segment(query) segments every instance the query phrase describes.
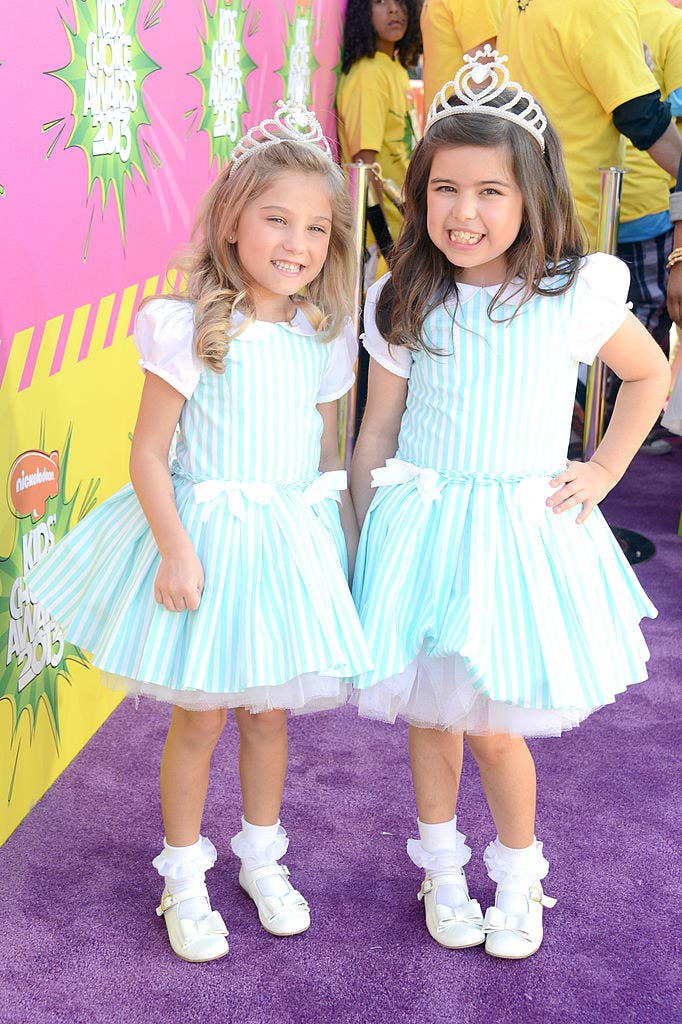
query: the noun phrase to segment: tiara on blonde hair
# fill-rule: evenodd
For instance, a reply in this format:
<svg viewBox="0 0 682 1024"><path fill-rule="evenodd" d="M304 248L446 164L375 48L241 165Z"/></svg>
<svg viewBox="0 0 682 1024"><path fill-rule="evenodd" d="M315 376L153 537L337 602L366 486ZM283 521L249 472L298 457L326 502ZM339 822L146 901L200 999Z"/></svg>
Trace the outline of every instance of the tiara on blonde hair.
<svg viewBox="0 0 682 1024"><path fill-rule="evenodd" d="M245 133L235 146L231 156L231 164L233 168L261 149L284 142L302 143L311 145L331 160L332 156L329 144L323 133L322 128L313 111L300 104L292 104L278 99L272 116L265 119Z"/></svg>
<svg viewBox="0 0 682 1024"><path fill-rule="evenodd" d="M534 137L544 153L544 132L547 125L547 119L541 107L532 95L524 91L519 83L511 81L506 64L508 57L491 48L489 43L474 56L466 55L462 66L453 80L446 82L435 96L428 113L424 134L438 121L446 117L467 113L478 113L500 117L520 125ZM498 106L492 102L507 89L513 92L512 98ZM459 100L459 104L451 105L451 99ZM520 105L520 110L514 110Z"/></svg>

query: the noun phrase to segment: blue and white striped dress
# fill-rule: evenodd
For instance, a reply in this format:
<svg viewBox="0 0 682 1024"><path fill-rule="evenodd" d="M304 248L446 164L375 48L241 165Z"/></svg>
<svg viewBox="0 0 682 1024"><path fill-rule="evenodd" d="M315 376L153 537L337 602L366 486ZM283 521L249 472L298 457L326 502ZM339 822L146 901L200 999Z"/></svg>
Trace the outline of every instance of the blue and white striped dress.
<svg viewBox="0 0 682 1024"><path fill-rule="evenodd" d="M365 318L365 345L375 361L410 381L396 457L374 474L378 489L362 529L353 592L376 667L356 680L354 698L362 715L392 721L399 715L418 725L482 733L507 731L524 735L555 735L575 725L630 684L645 679L649 653L639 627L640 618L656 614L598 509L581 525L575 525L578 509L555 515L545 505L549 479L565 467L579 361L589 362L624 320L629 275L624 264L599 253L587 259L573 288L561 296L537 296L508 321L515 307L510 293L494 324L486 310L496 289L460 286L460 306L453 321L453 304L440 305L426 320L425 337L444 357L387 345L375 326L374 309L384 279L370 289Z"/></svg>
<svg viewBox="0 0 682 1024"><path fill-rule="evenodd" d="M90 653L106 684L133 694L146 694L192 709L239 705L257 711L280 707L304 712L343 703L347 695L347 678L372 665L347 584L347 558L337 501L346 474L319 472L322 421L315 404L335 400L351 387L357 345L348 334L326 344L319 340L300 309L291 324L255 322L230 344L225 375L209 371L193 354L193 307L189 304L161 298L147 305L138 315L134 334L144 368L160 376L185 396L172 472L177 509L204 568L205 586L198 611L170 612L155 602L153 588L161 556L131 484L125 487L84 518L27 577L31 593L63 627L66 638Z"/></svg>

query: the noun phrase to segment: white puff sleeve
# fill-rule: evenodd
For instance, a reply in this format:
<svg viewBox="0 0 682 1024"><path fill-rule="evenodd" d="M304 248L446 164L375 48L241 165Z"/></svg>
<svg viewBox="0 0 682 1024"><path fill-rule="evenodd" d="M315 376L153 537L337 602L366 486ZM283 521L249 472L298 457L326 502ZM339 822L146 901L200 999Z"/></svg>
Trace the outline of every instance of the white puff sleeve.
<svg viewBox="0 0 682 1024"><path fill-rule="evenodd" d="M198 384L202 366L194 351L194 335L193 308L192 303L160 298L145 305L137 315L134 330L134 342L140 354L139 365L160 377L178 391L187 399L191 397Z"/></svg>
<svg viewBox="0 0 682 1024"><path fill-rule="evenodd" d="M383 276L368 289L365 305L364 316L364 333L362 337L364 347L371 357L383 367L398 376L405 378L410 378L413 357L411 351L403 346L394 346L390 348L376 326L376 305L384 285L390 277L390 272Z"/></svg>
<svg viewBox="0 0 682 1024"><path fill-rule="evenodd" d="M572 355L578 361L591 364L601 348L623 323L628 312L627 297L630 280L629 270L625 263L613 256L603 253L595 253L588 256L579 272L575 287L572 327Z"/></svg>
<svg viewBox="0 0 682 1024"><path fill-rule="evenodd" d="M332 350L329 362L321 380L316 403L322 403L334 401L346 394L352 386L355 379L355 365L357 358L358 346L353 327L352 322L348 319L342 332L333 339L329 344Z"/></svg>

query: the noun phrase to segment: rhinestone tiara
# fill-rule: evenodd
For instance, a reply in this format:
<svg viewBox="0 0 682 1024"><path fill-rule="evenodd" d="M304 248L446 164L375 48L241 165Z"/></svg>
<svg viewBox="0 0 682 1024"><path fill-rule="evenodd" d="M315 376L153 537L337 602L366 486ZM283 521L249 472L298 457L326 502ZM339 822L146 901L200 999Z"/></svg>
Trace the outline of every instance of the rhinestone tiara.
<svg viewBox="0 0 682 1024"><path fill-rule="evenodd" d="M449 116L472 112L497 116L518 124L530 133L537 141L544 153L544 132L547 125L547 119L541 107L532 95L524 91L519 83L511 81L506 64L508 57L491 48L489 43L474 56L466 55L462 66L453 80L446 82L435 96L428 113L424 134L438 121ZM506 88L513 92L512 99L498 106L492 103ZM454 99L461 101L454 106L449 103Z"/></svg>
<svg viewBox="0 0 682 1024"><path fill-rule="evenodd" d="M266 118L257 125L248 130L236 144L231 155L231 165L233 169L258 150L284 142L294 142L312 145L332 160L332 154L329 144L323 133L322 128L313 111L302 105L289 103L278 99L271 117Z"/></svg>

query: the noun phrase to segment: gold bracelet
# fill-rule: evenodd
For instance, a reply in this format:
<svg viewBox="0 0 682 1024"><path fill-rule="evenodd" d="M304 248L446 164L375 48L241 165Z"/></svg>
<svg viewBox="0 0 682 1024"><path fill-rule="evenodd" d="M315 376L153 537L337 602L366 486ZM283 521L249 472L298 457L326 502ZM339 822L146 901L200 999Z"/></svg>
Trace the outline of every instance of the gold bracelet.
<svg viewBox="0 0 682 1024"><path fill-rule="evenodd" d="M375 162L371 167L372 172L380 184L382 192L391 202L394 205L402 212L402 208L403 202L401 189L393 180L384 177L379 163Z"/></svg>
<svg viewBox="0 0 682 1024"><path fill-rule="evenodd" d="M673 249L668 258L666 264L667 269L671 269L674 265L682 261L682 247L678 247Z"/></svg>

